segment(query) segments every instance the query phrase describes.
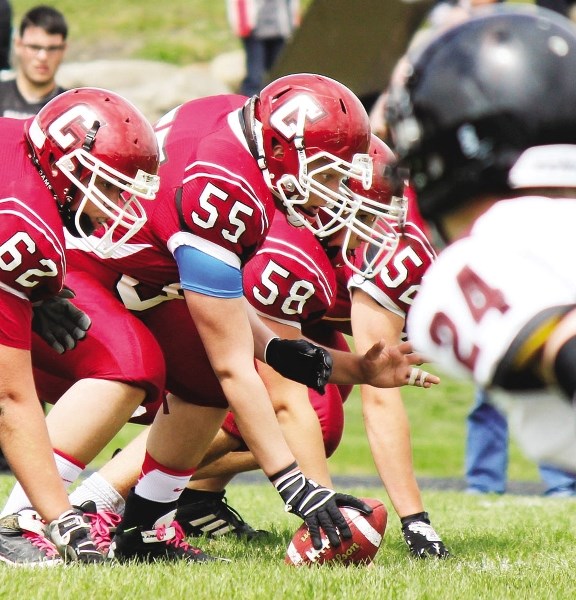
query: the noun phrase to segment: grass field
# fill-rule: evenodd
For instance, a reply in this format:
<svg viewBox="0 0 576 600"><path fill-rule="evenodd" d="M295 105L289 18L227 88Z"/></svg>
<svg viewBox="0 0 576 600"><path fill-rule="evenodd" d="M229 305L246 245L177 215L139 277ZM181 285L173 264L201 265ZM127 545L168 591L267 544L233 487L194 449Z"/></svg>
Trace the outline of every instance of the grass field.
<svg viewBox="0 0 576 600"><path fill-rule="evenodd" d="M228 540L195 540L207 553L232 559L232 563L203 565L116 565L48 569L40 571L0 569L0 598L28 599L97 600L151 599L246 600L312 599L317 600L398 600L435 600L442 598L465 600L542 599L567 600L574 598L574 581L576 512L570 500L546 500L541 498L509 496L486 498L473 497L457 492L425 492L425 501L454 556L447 561L416 561L408 557L396 517L390 514L385 539L372 568L327 567L310 569L289 567L283 563L284 551L299 522L296 517L283 513L281 501L271 486L231 486L229 493L231 504L240 508L247 520L272 532L270 541L250 544ZM353 488L351 492L361 496L381 495L381 490ZM8 491L5 478L1 483L1 492Z"/></svg>
<svg viewBox="0 0 576 600"><path fill-rule="evenodd" d="M135 58L159 60L181 65L210 60L220 53L241 48L240 42L231 32L226 15L225 0L165 0L161 2L150 0L117 0L107 3L97 0L53 0L46 3L60 10L65 16L69 24L69 60L88 60L98 58ZM11 0L15 16L14 25L18 24L21 17L29 8L41 3L36 0ZM312 0L300 0L304 10Z"/></svg>

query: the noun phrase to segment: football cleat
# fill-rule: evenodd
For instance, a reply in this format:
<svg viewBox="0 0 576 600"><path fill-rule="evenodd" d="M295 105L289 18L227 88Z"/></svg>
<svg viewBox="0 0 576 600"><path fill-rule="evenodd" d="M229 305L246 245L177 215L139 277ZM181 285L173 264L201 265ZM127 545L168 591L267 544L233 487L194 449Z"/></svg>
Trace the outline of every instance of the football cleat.
<svg viewBox="0 0 576 600"><path fill-rule="evenodd" d="M229 505L225 496L225 491L220 492L205 492L206 498L200 500L179 505L174 518L181 526L186 535L194 537L204 536L214 538L228 534L233 534L240 538L249 540L270 535L266 530L256 530L243 520L239 513ZM201 493L196 490L196 494Z"/></svg>
<svg viewBox="0 0 576 600"><path fill-rule="evenodd" d="M119 514L109 511L97 511L96 504L92 501L87 501L77 507L83 512L90 525L90 531L92 539L100 553L105 557L107 557L112 539L122 518Z"/></svg>
<svg viewBox="0 0 576 600"><path fill-rule="evenodd" d="M410 552L415 558L422 558L433 557L443 559L451 555L442 540L431 525L427 512L409 516L401 519L403 535Z"/></svg>
<svg viewBox="0 0 576 600"><path fill-rule="evenodd" d="M205 562L220 560L206 554L199 549L188 544L184 541L185 535L179 524L175 520L166 525L161 519L154 525L153 529L147 530L142 526L133 527L124 531L118 530L110 546L108 558L114 558L120 562L134 561L143 562L170 561Z"/></svg>
<svg viewBox="0 0 576 600"><path fill-rule="evenodd" d="M47 527L47 536L54 544L65 561L66 562L97 563L102 562L104 558L97 548L91 537L90 530L90 524L80 509L72 509L64 513L57 519L51 522Z"/></svg>
<svg viewBox="0 0 576 600"><path fill-rule="evenodd" d="M55 545L45 537L43 531L44 525L37 513L31 509L25 509L16 514L8 515L0 519L0 561L11 566L22 567L49 567L64 564Z"/></svg>

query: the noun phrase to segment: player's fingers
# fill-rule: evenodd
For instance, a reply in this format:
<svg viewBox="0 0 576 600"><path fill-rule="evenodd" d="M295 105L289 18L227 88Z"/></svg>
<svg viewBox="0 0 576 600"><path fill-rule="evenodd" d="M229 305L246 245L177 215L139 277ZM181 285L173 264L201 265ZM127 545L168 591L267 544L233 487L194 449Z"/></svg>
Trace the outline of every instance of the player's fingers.
<svg viewBox="0 0 576 600"><path fill-rule="evenodd" d="M306 521L314 549L318 550L322 548L322 542L320 532L320 527L317 518L307 518Z"/></svg>
<svg viewBox="0 0 576 600"><path fill-rule="evenodd" d="M320 524L327 536L331 546L334 547L339 546L341 542L340 535L344 538L349 539L352 535L348 525L342 513L334 506L334 511L330 510L327 506L327 510L320 510L318 515Z"/></svg>
<svg viewBox="0 0 576 600"><path fill-rule="evenodd" d="M439 383L440 379L436 376L435 376L424 370L419 368L413 367L410 372L407 383L407 385L411 385L417 387L428 387L434 383Z"/></svg>

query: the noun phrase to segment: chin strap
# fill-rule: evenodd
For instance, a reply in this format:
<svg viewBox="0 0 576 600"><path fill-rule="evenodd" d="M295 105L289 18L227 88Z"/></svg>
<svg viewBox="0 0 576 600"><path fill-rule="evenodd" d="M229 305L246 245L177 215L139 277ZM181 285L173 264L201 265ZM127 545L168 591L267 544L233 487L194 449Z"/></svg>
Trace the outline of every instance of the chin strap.
<svg viewBox="0 0 576 600"><path fill-rule="evenodd" d="M64 224L67 230L75 237L82 237L75 221L76 211L71 211L71 205L78 190L77 186L72 184L68 191L63 205L59 205L59 211ZM96 136L101 124L98 120L95 120L92 126L86 135L82 147L83 151L90 152L94 144ZM89 236L93 233L95 229L89 216L83 213L79 218L79 224L82 231ZM78 163L74 176L78 181L81 177L82 165Z"/></svg>

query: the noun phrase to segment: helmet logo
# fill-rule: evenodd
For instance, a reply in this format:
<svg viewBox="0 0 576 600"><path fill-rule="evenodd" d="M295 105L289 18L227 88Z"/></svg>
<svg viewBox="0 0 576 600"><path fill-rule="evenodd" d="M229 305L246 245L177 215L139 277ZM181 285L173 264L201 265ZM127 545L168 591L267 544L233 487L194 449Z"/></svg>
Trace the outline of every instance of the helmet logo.
<svg viewBox="0 0 576 600"><path fill-rule="evenodd" d="M472 124L465 124L458 128L456 134L462 152L465 157L471 159L482 159L487 156L490 150L490 144L485 141L481 141L478 136L476 129Z"/></svg>
<svg viewBox="0 0 576 600"><path fill-rule="evenodd" d="M48 132L59 146L64 150L71 147L83 140L94 124L100 118L90 108L84 105L77 105L68 110L49 125Z"/></svg>
<svg viewBox="0 0 576 600"><path fill-rule="evenodd" d="M306 120L313 123L323 118L326 114L321 105L319 105L313 97L307 94L298 94L284 103L278 108L272 112L270 119L270 123L274 129L278 131L286 140L290 140L303 133Z"/></svg>

